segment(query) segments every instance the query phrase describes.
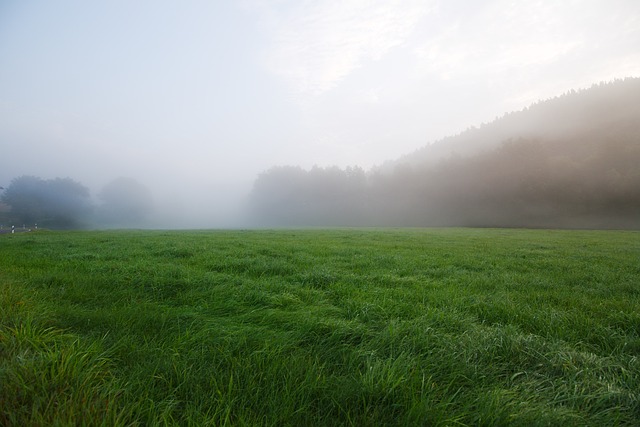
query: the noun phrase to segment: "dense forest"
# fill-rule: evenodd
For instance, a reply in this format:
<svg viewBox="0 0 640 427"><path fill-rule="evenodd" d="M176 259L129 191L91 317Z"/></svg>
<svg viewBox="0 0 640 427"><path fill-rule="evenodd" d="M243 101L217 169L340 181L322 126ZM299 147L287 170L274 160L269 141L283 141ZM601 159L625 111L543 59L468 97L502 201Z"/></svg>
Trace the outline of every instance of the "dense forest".
<svg viewBox="0 0 640 427"><path fill-rule="evenodd" d="M306 170L296 167L275 167L261 174L255 181L249 204L252 220L257 224L267 226L453 226L597 228L640 228L640 78L627 78L597 85L538 102L523 110L507 114L491 122L430 144L414 152L369 171L354 167L343 169L335 167Z"/></svg>

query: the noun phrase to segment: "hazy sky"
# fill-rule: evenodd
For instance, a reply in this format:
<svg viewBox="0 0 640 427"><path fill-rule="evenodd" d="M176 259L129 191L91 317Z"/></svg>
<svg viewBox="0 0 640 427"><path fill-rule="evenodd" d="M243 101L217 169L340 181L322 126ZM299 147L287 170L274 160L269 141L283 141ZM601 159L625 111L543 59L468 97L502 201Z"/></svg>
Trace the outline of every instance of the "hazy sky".
<svg viewBox="0 0 640 427"><path fill-rule="evenodd" d="M157 196L195 193L215 195L233 189L246 190L258 173L274 165L358 165L367 168L412 151L428 143L545 98L617 77L640 76L640 0L513 1L437 0L326 1L322 0L168 1L0 0L0 185L6 186L13 177L26 174L47 178L71 177L96 190L117 176L133 177L152 188Z"/></svg>

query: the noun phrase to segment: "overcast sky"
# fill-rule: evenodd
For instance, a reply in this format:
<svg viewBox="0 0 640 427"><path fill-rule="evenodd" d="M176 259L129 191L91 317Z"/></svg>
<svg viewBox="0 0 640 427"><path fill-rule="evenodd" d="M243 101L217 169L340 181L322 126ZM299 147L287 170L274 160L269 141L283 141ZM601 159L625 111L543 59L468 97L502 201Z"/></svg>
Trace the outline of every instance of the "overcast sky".
<svg viewBox="0 0 640 427"><path fill-rule="evenodd" d="M186 186L195 192L217 194L233 189L246 190L258 173L274 165L327 166L361 165L365 169L408 153L435 140L546 98L606 80L640 75L640 0L595 0L531 1L481 0L328 1L320 0L168 1L0 0L0 185L7 186L12 178L26 174L44 178L71 177L95 191L117 176L133 177L152 188L155 194L176 195Z"/></svg>

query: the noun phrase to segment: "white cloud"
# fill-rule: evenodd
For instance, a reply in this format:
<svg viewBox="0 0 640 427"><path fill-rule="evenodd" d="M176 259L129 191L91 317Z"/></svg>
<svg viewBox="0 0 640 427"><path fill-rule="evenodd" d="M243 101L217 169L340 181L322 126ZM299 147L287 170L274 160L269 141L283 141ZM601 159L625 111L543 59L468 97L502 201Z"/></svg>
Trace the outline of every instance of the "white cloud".
<svg viewBox="0 0 640 427"><path fill-rule="evenodd" d="M421 0L402 1L329 0L289 4L279 10L276 3L261 7L261 12L267 21L267 27L270 34L270 45L264 59L268 69L286 81L292 91L298 95L319 95L335 87L352 72L367 61L380 59L392 49L404 43L429 8L429 3Z"/></svg>

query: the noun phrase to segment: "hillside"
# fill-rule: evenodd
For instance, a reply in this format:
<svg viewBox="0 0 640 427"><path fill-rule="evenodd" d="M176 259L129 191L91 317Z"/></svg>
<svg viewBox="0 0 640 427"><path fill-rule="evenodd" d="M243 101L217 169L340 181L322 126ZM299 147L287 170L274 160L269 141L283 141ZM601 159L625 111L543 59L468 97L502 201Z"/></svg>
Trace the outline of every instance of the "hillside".
<svg viewBox="0 0 640 427"><path fill-rule="evenodd" d="M541 139L546 140L570 138L574 136L600 130L623 123L637 123L640 119L640 78L628 78L607 83L594 84L588 89L577 91L571 90L559 96L538 102L520 111L507 113L491 122L477 127L472 127L457 135L446 137L425 146L394 161L387 162L386 166L408 163L412 165L433 164L452 156L469 156L498 147L503 142L510 139Z"/></svg>
<svg viewBox="0 0 640 427"><path fill-rule="evenodd" d="M630 78L601 84L537 103L524 110L508 114L490 123L438 141L370 172L357 168L315 168L309 171L294 167L274 168L260 175L255 183L250 202L251 216L256 224L267 225L455 226L586 228L640 228L640 78Z"/></svg>

